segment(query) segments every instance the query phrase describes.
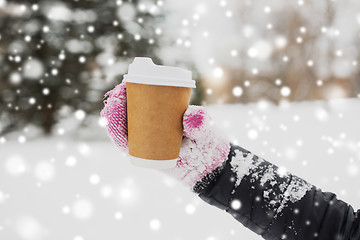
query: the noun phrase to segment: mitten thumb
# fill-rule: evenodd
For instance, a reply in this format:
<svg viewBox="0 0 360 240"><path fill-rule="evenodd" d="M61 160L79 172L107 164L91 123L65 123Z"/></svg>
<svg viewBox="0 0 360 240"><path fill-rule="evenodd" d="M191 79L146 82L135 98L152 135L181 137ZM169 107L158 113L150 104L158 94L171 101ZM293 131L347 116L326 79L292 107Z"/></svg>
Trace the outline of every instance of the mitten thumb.
<svg viewBox="0 0 360 240"><path fill-rule="evenodd" d="M202 139L206 137L206 136L210 136L211 131L212 131L210 126L212 121L211 117L207 112L205 108L201 106L190 105L185 112L183 116L183 126L184 136L192 140Z"/></svg>

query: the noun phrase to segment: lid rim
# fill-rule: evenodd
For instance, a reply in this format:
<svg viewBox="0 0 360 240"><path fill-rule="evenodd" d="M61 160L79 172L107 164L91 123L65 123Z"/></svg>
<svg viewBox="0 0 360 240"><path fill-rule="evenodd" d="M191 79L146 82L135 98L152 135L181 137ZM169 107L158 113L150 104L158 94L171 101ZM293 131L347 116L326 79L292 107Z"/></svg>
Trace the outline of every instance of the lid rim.
<svg viewBox="0 0 360 240"><path fill-rule="evenodd" d="M152 85L153 85L174 86L196 88L196 84L195 86L196 81L191 79L184 80L184 79L169 78L157 77L147 76L128 74L124 74L123 78L125 82L130 82L143 84Z"/></svg>

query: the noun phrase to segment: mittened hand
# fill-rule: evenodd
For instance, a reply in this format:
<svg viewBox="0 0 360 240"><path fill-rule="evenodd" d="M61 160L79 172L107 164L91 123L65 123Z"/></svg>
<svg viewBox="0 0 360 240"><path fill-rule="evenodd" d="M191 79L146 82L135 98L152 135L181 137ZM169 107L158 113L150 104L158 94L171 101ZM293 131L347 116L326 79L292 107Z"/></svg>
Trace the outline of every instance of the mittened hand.
<svg viewBox="0 0 360 240"><path fill-rule="evenodd" d="M101 117L103 117L106 121L106 129L109 136L112 141L123 151L128 152L128 145L127 122L127 110L126 87L126 83L119 84L113 89L109 91L105 94L104 98L107 97L104 101L104 107L100 113Z"/></svg>
<svg viewBox="0 0 360 240"><path fill-rule="evenodd" d="M162 171L180 180L189 187L193 188L197 182L201 181L206 176L211 179L211 174L225 162L228 156L230 149L230 145L228 140L222 136L212 124L211 117L206 111L204 107L198 106L189 106L183 116L183 121L184 135L180 151L180 155L176 167L169 169L163 169Z"/></svg>
<svg viewBox="0 0 360 240"><path fill-rule="evenodd" d="M183 116L183 128L184 134L180 151L180 155L176 167L168 169L160 170L180 180L187 185L192 187L205 176L209 174L222 164L227 158L230 149L230 145L228 141L217 133L211 124L211 117L206 111L204 107L198 106L189 106ZM104 97L108 97L104 102L105 105L100 114L107 121L106 126L107 133L112 141L122 150L128 153L127 115L126 83L121 83L112 90L106 93Z"/></svg>

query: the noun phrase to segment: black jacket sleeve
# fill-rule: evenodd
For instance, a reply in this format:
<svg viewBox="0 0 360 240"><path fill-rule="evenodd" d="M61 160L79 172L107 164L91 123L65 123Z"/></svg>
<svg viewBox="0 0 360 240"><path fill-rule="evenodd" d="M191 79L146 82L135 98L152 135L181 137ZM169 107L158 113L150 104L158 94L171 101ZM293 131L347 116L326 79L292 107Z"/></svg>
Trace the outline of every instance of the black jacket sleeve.
<svg viewBox="0 0 360 240"><path fill-rule="evenodd" d="M324 192L300 178L285 171L242 148L232 144L227 161L220 167L197 183L195 185L193 190L206 202L226 211L246 227L268 240L288 239L295 240L360 240L360 209L355 213L353 208L349 204L337 199L335 193Z"/></svg>

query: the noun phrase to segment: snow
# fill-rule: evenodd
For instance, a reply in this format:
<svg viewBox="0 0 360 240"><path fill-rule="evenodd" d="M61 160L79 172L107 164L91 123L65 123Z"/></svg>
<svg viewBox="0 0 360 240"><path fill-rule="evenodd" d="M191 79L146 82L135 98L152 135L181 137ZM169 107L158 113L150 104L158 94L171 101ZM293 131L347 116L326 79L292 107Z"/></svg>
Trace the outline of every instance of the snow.
<svg viewBox="0 0 360 240"><path fill-rule="evenodd" d="M241 203L238 199L234 199L234 201L233 199L230 205L232 209L237 210L241 208Z"/></svg>
<svg viewBox="0 0 360 240"><path fill-rule="evenodd" d="M297 202L298 201L302 198L303 198L307 191L311 189L312 186L303 180L295 176L294 175L289 185L286 189L284 193L285 198L283 198L279 208L277 209L277 213L281 213L282 210L286 207L289 200L293 203Z"/></svg>
<svg viewBox="0 0 360 240"><path fill-rule="evenodd" d="M195 210L196 212L196 208L193 204L190 204L186 205L185 209L186 213L190 215L194 214Z"/></svg>
<svg viewBox="0 0 360 240"><path fill-rule="evenodd" d="M5 168L8 174L14 176L18 176L22 174L26 171L27 167L23 157L15 154L8 157L5 164Z"/></svg>
<svg viewBox="0 0 360 240"><path fill-rule="evenodd" d="M179 182L155 170L138 168L131 165L129 160L109 139L97 116L89 116L87 124L81 128L80 122L74 115L70 115L69 119L59 122L56 127L65 129L64 134L50 137L39 137L34 128L28 126L27 131L21 131L1 138L0 145L0 239L71 239L82 238L86 240L99 239L105 236L109 240L124 237L128 239L262 239L232 218L229 214L205 203ZM319 101L296 103L284 102L278 107L266 102L243 105L209 105L207 108L215 123L229 139L262 158L275 164L280 167L279 173L271 172L262 180L271 181L272 174L280 174L292 173L323 190L336 193L338 198L350 204L356 209L360 208L360 191L356 185L360 180L360 138L357 128L360 117L360 99L340 99L331 101ZM282 192L288 190L281 206L285 207L287 203L298 200L302 195L303 191L291 191L301 184L297 178L291 183L290 188L282 185ZM234 201L233 208L241 207L241 203ZM252 130L256 132L256 137L247 133ZM238 180L244 173L238 172ZM18 141L19 136L27 141ZM286 132L279 126L286 126ZM237 160L245 161L244 157Z"/></svg>
<svg viewBox="0 0 360 240"><path fill-rule="evenodd" d="M100 180L100 179L99 175L95 174L92 174L89 179L90 183L94 185L95 185L99 184Z"/></svg>
<svg viewBox="0 0 360 240"><path fill-rule="evenodd" d="M151 229L151 230L156 231L160 230L161 224L161 222L157 219L152 219L149 223L149 225Z"/></svg>
<svg viewBox="0 0 360 240"><path fill-rule="evenodd" d="M250 176L250 182L254 182L260 178L260 185L264 187L267 182L273 187L277 182L275 177L278 173L282 178L285 178L284 183L280 185L280 193L277 193L277 197L275 190L271 188L263 191L263 196L266 201L266 203L270 209L276 207L276 213L279 214L286 207L289 200L294 203L300 200L306 193L306 192L312 188L312 185L301 179L295 176L290 177L290 176L286 174L286 170L282 166L275 172L273 167L269 167L265 169L261 164L265 161L261 158L255 159L254 155L251 153L246 154L238 150L235 150L235 156L233 156L230 163L232 167L232 171L236 174L236 178L235 187L239 186L242 180L246 176ZM230 204L234 209L233 205L234 201ZM286 186L285 186L288 181L290 183ZM277 218L277 215L273 217ZM232 193L236 190L234 189ZM265 171L262 173L260 172Z"/></svg>
<svg viewBox="0 0 360 240"><path fill-rule="evenodd" d="M10 77L10 81L13 85L17 85L21 83L22 79L20 74L18 72L15 72L11 73Z"/></svg>
<svg viewBox="0 0 360 240"><path fill-rule="evenodd" d="M282 96L287 97L291 94L291 89L289 87L285 86L283 86L280 91Z"/></svg>
<svg viewBox="0 0 360 240"><path fill-rule="evenodd" d="M115 219L119 220L123 218L123 216L121 212L116 212L114 215Z"/></svg>
<svg viewBox="0 0 360 240"><path fill-rule="evenodd" d="M78 235L76 236L75 236L73 240L84 240L84 238L82 236Z"/></svg>
<svg viewBox="0 0 360 240"><path fill-rule="evenodd" d="M53 179L55 174L55 169L52 163L44 160L44 161L37 163L36 167L35 165L34 173L37 179L41 181L49 181Z"/></svg>
<svg viewBox="0 0 360 240"><path fill-rule="evenodd" d="M71 16L72 14L71 10L66 7L66 6L62 4L57 3L53 5L50 8L45 10L46 13L48 18L55 21L67 21L71 20Z"/></svg>
<svg viewBox="0 0 360 240"><path fill-rule="evenodd" d="M47 88L43 88L42 92L44 96L45 95L49 95L50 94L50 90Z"/></svg>
<svg viewBox="0 0 360 240"><path fill-rule="evenodd" d="M254 164L253 158L253 154L248 154L244 157L242 152L238 150L235 150L236 155L232 158L230 163L232 167L232 171L236 173L236 178L235 187L233 191L234 192L236 187L239 186L244 176L249 175L250 171L256 169L257 167L261 162L261 160Z"/></svg>
<svg viewBox="0 0 360 240"><path fill-rule="evenodd" d="M85 111L84 111L80 109L76 111L75 111L74 115L77 120L79 120L79 121L84 119L86 115Z"/></svg>
<svg viewBox="0 0 360 240"><path fill-rule="evenodd" d="M94 207L91 201L87 199L76 199L72 206L72 211L74 218L81 220L87 220L91 218L93 214L94 210Z"/></svg>
<svg viewBox="0 0 360 240"><path fill-rule="evenodd" d="M237 87L234 87L232 92L235 97L240 97L243 93L243 89L239 86L235 86Z"/></svg>
<svg viewBox="0 0 360 240"><path fill-rule="evenodd" d="M27 240L31 240L42 239L48 236L49 232L37 219L28 215L22 215L24 216L18 217L15 221L15 228L18 234L21 238L22 239Z"/></svg>

